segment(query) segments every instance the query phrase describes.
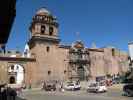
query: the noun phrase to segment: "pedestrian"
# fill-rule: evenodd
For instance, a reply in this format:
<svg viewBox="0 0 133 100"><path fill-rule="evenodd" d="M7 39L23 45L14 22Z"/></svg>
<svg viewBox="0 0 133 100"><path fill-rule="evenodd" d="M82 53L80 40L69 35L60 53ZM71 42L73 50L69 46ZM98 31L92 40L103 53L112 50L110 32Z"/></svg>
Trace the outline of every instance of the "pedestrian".
<svg viewBox="0 0 133 100"><path fill-rule="evenodd" d="M9 100L16 100L17 93L16 93L15 89L13 89L9 87L7 87L7 93Z"/></svg>
<svg viewBox="0 0 133 100"><path fill-rule="evenodd" d="M41 86L41 90L43 90L43 86L44 82L42 80Z"/></svg>
<svg viewBox="0 0 133 100"><path fill-rule="evenodd" d="M61 82L60 85L60 92L64 92L63 86L63 82Z"/></svg>
<svg viewBox="0 0 133 100"><path fill-rule="evenodd" d="M29 83L29 89L31 89L31 83Z"/></svg>
<svg viewBox="0 0 133 100"><path fill-rule="evenodd" d="M0 100L2 100L2 85L0 85Z"/></svg>
<svg viewBox="0 0 133 100"><path fill-rule="evenodd" d="M7 89L4 87L2 87L1 92L1 99L3 100L7 100Z"/></svg>
<svg viewBox="0 0 133 100"><path fill-rule="evenodd" d="M42 87L43 90L45 90L46 86L46 82L44 80Z"/></svg>
<svg viewBox="0 0 133 100"><path fill-rule="evenodd" d="M21 87L18 87L17 90L17 95L22 98L24 98L23 89L22 85Z"/></svg>
<svg viewBox="0 0 133 100"><path fill-rule="evenodd" d="M59 90L61 93L62 86L60 81L59 86Z"/></svg>
<svg viewBox="0 0 133 100"><path fill-rule="evenodd" d="M79 84L79 80L77 80L77 84Z"/></svg>

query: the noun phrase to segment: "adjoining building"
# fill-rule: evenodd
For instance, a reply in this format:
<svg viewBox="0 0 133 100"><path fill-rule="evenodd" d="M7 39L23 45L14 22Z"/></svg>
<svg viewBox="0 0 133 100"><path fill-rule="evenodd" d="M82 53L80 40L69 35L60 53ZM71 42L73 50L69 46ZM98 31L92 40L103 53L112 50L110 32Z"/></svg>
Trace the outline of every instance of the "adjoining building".
<svg viewBox="0 0 133 100"><path fill-rule="evenodd" d="M25 48L24 53L19 55L13 56L9 56L8 54L9 52L5 54L0 56L0 67L1 71L0 76L0 80L4 81L10 84L21 84L25 83L27 87L28 86L36 87L41 85L43 81L52 80L60 81L75 80L79 80L83 81L88 80L95 80L105 78L110 75L110 76L114 76L119 75L125 73L128 69L128 55L127 53L120 50L112 47L98 48L95 47L91 48L86 47L83 42L79 40L75 41L72 45L64 45L60 44L60 40L61 41L59 37L58 30L59 25L56 17L51 14L53 13L49 12L46 8L41 8L36 12L35 16L33 16L32 22L30 28L29 28L31 32L31 37L28 43Z"/></svg>
<svg viewBox="0 0 133 100"><path fill-rule="evenodd" d="M131 72L129 76L128 75L128 79L129 79L133 80L133 41L132 41L128 43L129 55L129 72Z"/></svg>

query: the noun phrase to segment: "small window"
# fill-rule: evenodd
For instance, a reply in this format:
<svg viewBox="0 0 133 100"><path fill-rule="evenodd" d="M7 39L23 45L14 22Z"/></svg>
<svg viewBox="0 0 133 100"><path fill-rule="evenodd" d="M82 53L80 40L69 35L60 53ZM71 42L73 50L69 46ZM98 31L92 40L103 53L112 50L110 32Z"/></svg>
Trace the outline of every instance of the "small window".
<svg viewBox="0 0 133 100"><path fill-rule="evenodd" d="M41 27L39 24L36 24L35 27L36 33L40 33Z"/></svg>
<svg viewBox="0 0 133 100"><path fill-rule="evenodd" d="M113 47L112 52L112 56L115 56L115 49Z"/></svg>
<svg viewBox="0 0 133 100"><path fill-rule="evenodd" d="M43 24L41 27L41 32L42 34L45 33L45 26Z"/></svg>
<svg viewBox="0 0 133 100"><path fill-rule="evenodd" d="M50 47L48 45L46 48L47 53L48 52L50 51Z"/></svg>
<svg viewBox="0 0 133 100"><path fill-rule="evenodd" d="M49 34L50 36L53 35L53 27L50 27L49 30Z"/></svg>
<svg viewBox="0 0 133 100"><path fill-rule="evenodd" d="M66 74L66 70L64 70L64 74Z"/></svg>
<svg viewBox="0 0 133 100"><path fill-rule="evenodd" d="M48 75L52 74L51 73L51 71L48 71Z"/></svg>

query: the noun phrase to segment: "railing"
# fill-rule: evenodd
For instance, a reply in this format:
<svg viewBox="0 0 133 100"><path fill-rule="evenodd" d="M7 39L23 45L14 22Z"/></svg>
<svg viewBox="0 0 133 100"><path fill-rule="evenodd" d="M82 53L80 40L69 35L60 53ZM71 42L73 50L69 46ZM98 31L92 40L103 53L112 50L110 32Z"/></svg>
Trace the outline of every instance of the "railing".
<svg viewBox="0 0 133 100"><path fill-rule="evenodd" d="M80 57L76 56L72 57L72 55L69 60L71 61L69 62L89 62L89 57L88 56L84 56Z"/></svg>

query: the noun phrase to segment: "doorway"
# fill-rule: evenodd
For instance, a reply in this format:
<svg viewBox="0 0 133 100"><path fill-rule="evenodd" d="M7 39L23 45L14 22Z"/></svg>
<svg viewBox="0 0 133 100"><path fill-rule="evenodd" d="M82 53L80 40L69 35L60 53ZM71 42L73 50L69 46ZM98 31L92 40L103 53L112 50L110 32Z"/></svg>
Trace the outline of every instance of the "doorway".
<svg viewBox="0 0 133 100"><path fill-rule="evenodd" d="M16 64L12 64L14 65L11 65L8 69L9 83L12 84L22 84L24 81L24 67L22 65Z"/></svg>
<svg viewBox="0 0 133 100"><path fill-rule="evenodd" d="M11 84L15 84L16 82L15 77L13 76L11 76L9 80L10 85Z"/></svg>
<svg viewBox="0 0 133 100"><path fill-rule="evenodd" d="M83 67L81 65L79 68L78 66L77 72L79 79L80 80L84 80L85 78L85 71Z"/></svg>

